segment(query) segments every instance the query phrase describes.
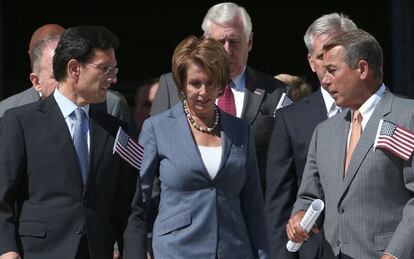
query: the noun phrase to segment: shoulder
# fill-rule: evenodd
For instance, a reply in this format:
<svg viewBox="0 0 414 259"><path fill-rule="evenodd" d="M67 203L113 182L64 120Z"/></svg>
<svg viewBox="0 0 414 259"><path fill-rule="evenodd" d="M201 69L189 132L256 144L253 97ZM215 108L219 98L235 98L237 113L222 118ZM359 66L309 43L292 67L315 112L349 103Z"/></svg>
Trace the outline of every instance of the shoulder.
<svg viewBox="0 0 414 259"><path fill-rule="evenodd" d="M7 110L11 108L17 107L23 105L37 101L39 97L36 91L31 87L31 88L25 90L21 92L11 96L0 102L0 117Z"/></svg>
<svg viewBox="0 0 414 259"><path fill-rule="evenodd" d="M127 123L117 118L98 108L96 104L91 104L90 107L90 118L92 119L99 125L106 130L112 135L116 135L116 133L120 127L128 131L130 130Z"/></svg>
<svg viewBox="0 0 414 259"><path fill-rule="evenodd" d="M300 114L304 115L308 114L302 112L305 111L311 112L316 110L312 107L318 106L322 106L323 109L324 107L324 103L323 98L320 91L316 91L310 95L301 99L296 102L281 109L277 111L283 114Z"/></svg>
<svg viewBox="0 0 414 259"><path fill-rule="evenodd" d="M244 132L248 132L250 131L250 127L247 121L237 117L233 116L230 115L224 112L220 111L220 122L222 125L223 130L225 131L227 130L232 132L232 135Z"/></svg>
<svg viewBox="0 0 414 259"><path fill-rule="evenodd" d="M287 89L287 85L281 81L274 78L264 73L254 69L250 67L246 67L246 82L251 82L256 86L263 89L268 93L271 93L279 91L286 91Z"/></svg>

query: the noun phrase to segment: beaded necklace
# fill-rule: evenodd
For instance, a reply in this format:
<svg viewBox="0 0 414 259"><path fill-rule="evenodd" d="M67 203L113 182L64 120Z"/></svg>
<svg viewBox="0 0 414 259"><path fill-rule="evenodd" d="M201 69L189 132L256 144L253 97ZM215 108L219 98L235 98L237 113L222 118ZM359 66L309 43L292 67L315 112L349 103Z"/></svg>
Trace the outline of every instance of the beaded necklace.
<svg viewBox="0 0 414 259"><path fill-rule="evenodd" d="M185 99L183 99L183 106L186 116L190 122L193 127L199 131L205 133L211 133L217 126L219 122L219 114L217 106L215 104L214 111L215 115L215 119L214 123L212 127L202 127L197 124L194 119L191 115L188 109L187 104L187 100Z"/></svg>

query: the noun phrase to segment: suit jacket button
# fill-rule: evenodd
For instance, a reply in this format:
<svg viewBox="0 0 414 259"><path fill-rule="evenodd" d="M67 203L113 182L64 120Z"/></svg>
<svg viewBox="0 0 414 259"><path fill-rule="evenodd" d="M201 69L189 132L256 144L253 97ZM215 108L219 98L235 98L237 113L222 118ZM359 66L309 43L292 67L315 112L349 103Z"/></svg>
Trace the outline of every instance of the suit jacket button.
<svg viewBox="0 0 414 259"><path fill-rule="evenodd" d="M339 208L338 212L341 214L345 213L344 212L344 209L343 208Z"/></svg>
<svg viewBox="0 0 414 259"><path fill-rule="evenodd" d="M336 242L336 246L340 247L338 246L340 246L340 241L338 239Z"/></svg>

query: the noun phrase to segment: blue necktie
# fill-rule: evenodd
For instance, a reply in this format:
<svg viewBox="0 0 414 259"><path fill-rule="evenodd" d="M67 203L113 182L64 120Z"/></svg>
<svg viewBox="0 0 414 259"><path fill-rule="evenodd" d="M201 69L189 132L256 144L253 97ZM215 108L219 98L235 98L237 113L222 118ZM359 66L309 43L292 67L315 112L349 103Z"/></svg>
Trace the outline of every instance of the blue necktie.
<svg viewBox="0 0 414 259"><path fill-rule="evenodd" d="M74 120L74 125L73 140L74 144L77 154L80 165L83 182L84 184L86 183L89 167L89 155L87 141L87 134L89 126L88 120L84 111L84 110L78 107L71 115Z"/></svg>

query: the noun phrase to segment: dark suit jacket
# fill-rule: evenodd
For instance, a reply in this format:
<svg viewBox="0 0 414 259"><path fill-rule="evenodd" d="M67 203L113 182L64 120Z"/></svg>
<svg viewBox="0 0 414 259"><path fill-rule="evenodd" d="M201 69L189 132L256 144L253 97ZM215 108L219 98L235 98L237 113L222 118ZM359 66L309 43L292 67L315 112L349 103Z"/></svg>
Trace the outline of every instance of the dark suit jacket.
<svg viewBox="0 0 414 259"><path fill-rule="evenodd" d="M301 258L318 258L317 254L320 243L320 235L313 236L303 245L298 253L291 253L286 250L287 237L285 228L291 213L301 181L310 141L316 125L327 118L327 112L321 91L320 89L311 95L285 108L281 109L276 112L276 121L270 143L267 167L267 186L265 204L265 209L268 227L268 237L271 244L271 252L272 258L278 259L289 258L299 258L299 253Z"/></svg>
<svg viewBox="0 0 414 259"><path fill-rule="evenodd" d="M251 68L247 66L246 71L246 83L244 103L241 118L248 122L252 130L254 136L262 190L265 191L265 173L268 147L270 138L274 123L274 119L273 115L278 102L283 92L286 92L287 86L282 82ZM170 108L179 101L176 87L172 77L172 73L161 75L160 83L151 111L151 115L157 114Z"/></svg>
<svg viewBox="0 0 414 259"><path fill-rule="evenodd" d="M112 258L113 245L116 240L122 245L122 237L130 210L130 203L136 187L140 189L140 182L135 169L131 167L118 156L112 154L115 134L119 126L126 127L121 121L97 109L95 105L91 105L89 113L90 119L90 166L87 183L83 185L78 160L68 127L56 102L53 95L43 100L6 111L0 129L0 221L0 254L9 251L17 251L25 258L74 258L82 236L86 234L91 258ZM145 223L141 214L137 229L143 241L136 244L145 256ZM19 211L15 214L13 208L17 202Z"/></svg>

